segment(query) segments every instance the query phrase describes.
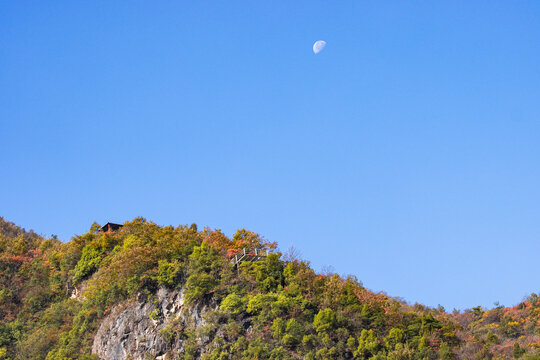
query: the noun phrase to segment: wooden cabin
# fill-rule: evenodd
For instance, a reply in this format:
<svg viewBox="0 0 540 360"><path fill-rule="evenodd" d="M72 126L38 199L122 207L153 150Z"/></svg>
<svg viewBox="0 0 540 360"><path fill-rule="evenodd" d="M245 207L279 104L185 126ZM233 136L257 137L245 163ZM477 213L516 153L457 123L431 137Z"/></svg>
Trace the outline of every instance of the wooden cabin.
<svg viewBox="0 0 540 360"><path fill-rule="evenodd" d="M124 226L122 225L109 222L108 223L101 227L101 231L106 232L113 232L118 230Z"/></svg>

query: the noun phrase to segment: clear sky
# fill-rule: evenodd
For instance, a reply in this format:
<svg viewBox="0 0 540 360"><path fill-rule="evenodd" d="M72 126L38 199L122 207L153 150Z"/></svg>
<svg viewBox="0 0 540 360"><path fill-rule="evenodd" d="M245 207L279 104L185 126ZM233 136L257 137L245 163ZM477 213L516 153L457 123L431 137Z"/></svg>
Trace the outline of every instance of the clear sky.
<svg viewBox="0 0 540 360"><path fill-rule="evenodd" d="M64 240L88 230L92 222L122 222L141 215L159 224L192 224L220 228L230 235L243 226L279 243L283 250L292 244L318 269L330 264L340 274L355 274L368 288L434 306L465 309L478 305L516 304L525 296L540 289L540 1L286 1L38 1L4 1L0 3L0 216L44 235L56 234ZM315 40L327 40L327 47L316 56L311 49Z"/></svg>

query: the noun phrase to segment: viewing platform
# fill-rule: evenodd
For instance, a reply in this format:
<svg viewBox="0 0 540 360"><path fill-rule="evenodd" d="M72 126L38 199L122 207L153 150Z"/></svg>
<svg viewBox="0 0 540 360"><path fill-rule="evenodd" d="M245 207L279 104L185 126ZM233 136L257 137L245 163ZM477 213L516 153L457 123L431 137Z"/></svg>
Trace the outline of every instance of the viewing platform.
<svg viewBox="0 0 540 360"><path fill-rule="evenodd" d="M228 256L230 259L232 264L237 265L242 262L254 262L264 260L269 254L268 250L260 249L254 248L256 249L250 249L245 248L241 249L230 249L228 252Z"/></svg>

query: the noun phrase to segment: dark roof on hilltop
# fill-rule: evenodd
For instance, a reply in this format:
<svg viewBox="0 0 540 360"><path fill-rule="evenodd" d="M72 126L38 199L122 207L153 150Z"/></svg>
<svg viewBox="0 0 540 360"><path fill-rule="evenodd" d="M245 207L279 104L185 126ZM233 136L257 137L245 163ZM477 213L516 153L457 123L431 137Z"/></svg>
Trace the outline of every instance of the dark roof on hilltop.
<svg viewBox="0 0 540 360"><path fill-rule="evenodd" d="M105 232L110 231L115 231L123 227L123 225L109 222L103 226L101 227L101 231Z"/></svg>

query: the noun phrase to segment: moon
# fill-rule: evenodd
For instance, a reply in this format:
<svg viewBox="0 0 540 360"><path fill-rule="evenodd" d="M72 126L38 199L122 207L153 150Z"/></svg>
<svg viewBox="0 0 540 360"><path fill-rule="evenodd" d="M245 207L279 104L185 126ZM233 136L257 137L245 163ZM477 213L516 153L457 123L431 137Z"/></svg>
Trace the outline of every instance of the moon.
<svg viewBox="0 0 540 360"><path fill-rule="evenodd" d="M315 42L313 46L313 51L316 55L317 54L323 50L326 45L326 41L322 40L319 40Z"/></svg>

